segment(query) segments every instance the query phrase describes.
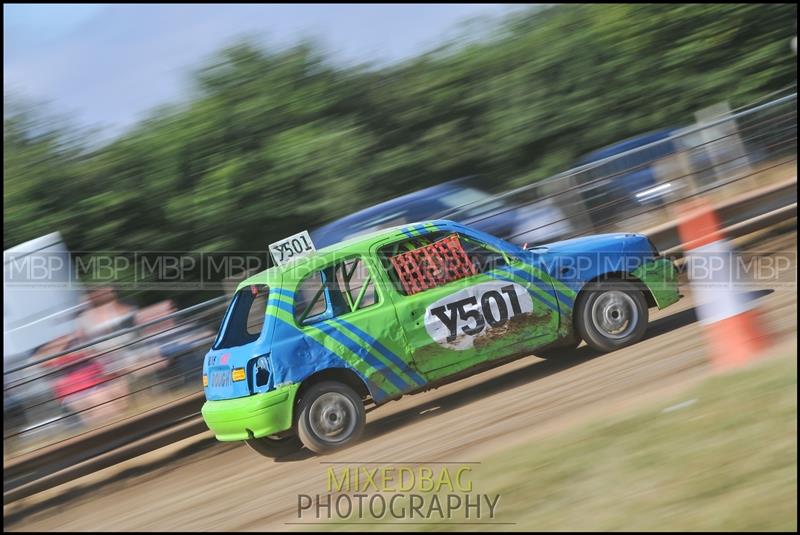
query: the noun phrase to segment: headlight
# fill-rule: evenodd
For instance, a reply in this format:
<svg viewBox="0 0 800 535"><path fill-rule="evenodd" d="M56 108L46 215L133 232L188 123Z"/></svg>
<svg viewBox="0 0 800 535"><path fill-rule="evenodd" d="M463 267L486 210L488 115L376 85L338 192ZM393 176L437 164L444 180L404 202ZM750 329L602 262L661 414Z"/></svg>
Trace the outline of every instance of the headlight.
<svg viewBox="0 0 800 535"><path fill-rule="evenodd" d="M266 357L261 357L256 361L256 366L257 370L268 370L268 365Z"/></svg>

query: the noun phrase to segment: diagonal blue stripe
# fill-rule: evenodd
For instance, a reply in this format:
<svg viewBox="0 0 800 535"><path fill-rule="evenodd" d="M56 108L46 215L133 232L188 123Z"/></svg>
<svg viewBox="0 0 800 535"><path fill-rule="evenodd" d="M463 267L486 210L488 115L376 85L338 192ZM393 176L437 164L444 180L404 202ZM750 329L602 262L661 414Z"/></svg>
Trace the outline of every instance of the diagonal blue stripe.
<svg viewBox="0 0 800 535"><path fill-rule="evenodd" d="M330 326L323 323L311 324L320 330L325 334L340 342L375 368L382 371L392 383L403 391L407 390L408 386L405 381L384 364L370 354L367 349L363 348ZM271 301L275 306L293 315L295 311L292 305L284 301L275 299ZM372 344L377 350L391 361L397 363L400 359L395 356L386 348L381 343L379 349L378 345ZM426 380L412 376L412 378L420 385L425 384ZM365 336L353 333L365 340L366 333L361 332ZM345 322L341 322L346 329L350 324L344 325ZM400 368L406 368L407 364L402 364ZM287 291L292 297L293 293ZM387 353L395 358L389 357ZM377 343L377 340L372 339Z"/></svg>
<svg viewBox="0 0 800 535"><path fill-rule="evenodd" d="M312 337L304 334L301 330L294 325L275 317L276 331L279 326L284 329L288 329L292 332L299 334L312 349L311 354L323 354L335 357L337 366L346 367L354 372L367 384L371 394L377 402L390 396L385 390L381 389L379 385L365 377L360 371L351 365L344 359ZM330 363L318 362L318 364L322 365L320 369L327 368Z"/></svg>
<svg viewBox="0 0 800 535"><path fill-rule="evenodd" d="M558 290L555 290L560 301L567 305L571 310L574 306L574 299Z"/></svg>
<svg viewBox="0 0 800 535"><path fill-rule="evenodd" d="M281 288L271 288L271 292L272 291L278 294L291 299L294 299L294 292Z"/></svg>
<svg viewBox="0 0 800 535"><path fill-rule="evenodd" d="M328 336L339 342L382 374L398 388L402 391L407 391L409 385L398 376L397 376L393 370L382 363L378 359L371 355L367 349L361 346L352 340L332 326L323 322L311 325L318 329Z"/></svg>
<svg viewBox="0 0 800 535"><path fill-rule="evenodd" d="M375 348L380 353L406 373L420 386L426 383L426 380L408 366L409 365L376 339L368 334L358 327L350 323L339 318L334 318L333 321L341 325L356 335Z"/></svg>
<svg viewBox="0 0 800 535"><path fill-rule="evenodd" d="M573 307L574 303L572 298L555 289L548 283L525 270L524 270L510 266L501 266L496 269L514 274L532 283L546 291L555 291L558 295L558 299L571 308Z"/></svg>
<svg viewBox="0 0 800 535"><path fill-rule="evenodd" d="M574 306L574 299L561 292L557 290L555 290L559 302L564 303L571 310Z"/></svg>
<svg viewBox="0 0 800 535"><path fill-rule="evenodd" d="M413 230L420 234L428 230L425 225L427 224L423 223L414 226Z"/></svg>
<svg viewBox="0 0 800 535"><path fill-rule="evenodd" d="M558 314L560 311L556 305L546 300L537 293L529 289L528 292L531 296L539 301ZM501 280L518 284L517 281L514 280L495 273L490 273L489 274L493 279Z"/></svg>
<svg viewBox="0 0 800 535"><path fill-rule="evenodd" d="M270 303L279 308L293 315L295 313L294 309L292 305L284 301L279 300L271 300Z"/></svg>

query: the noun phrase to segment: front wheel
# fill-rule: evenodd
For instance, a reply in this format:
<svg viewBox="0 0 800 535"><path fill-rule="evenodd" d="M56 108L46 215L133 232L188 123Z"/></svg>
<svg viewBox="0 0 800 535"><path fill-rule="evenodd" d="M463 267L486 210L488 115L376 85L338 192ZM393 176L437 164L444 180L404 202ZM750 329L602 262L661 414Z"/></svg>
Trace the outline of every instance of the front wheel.
<svg viewBox="0 0 800 535"><path fill-rule="evenodd" d="M598 351L609 352L636 343L644 336L648 323L648 306L640 285L627 281L603 281L588 284L579 297L575 307L577 331L590 347Z"/></svg>
<svg viewBox="0 0 800 535"><path fill-rule="evenodd" d="M299 414L297 428L300 439L307 448L316 453L327 453L353 443L360 437L365 425L365 408L361 397L350 387L342 383L330 381L325 381L314 385L301 395L298 405Z"/></svg>

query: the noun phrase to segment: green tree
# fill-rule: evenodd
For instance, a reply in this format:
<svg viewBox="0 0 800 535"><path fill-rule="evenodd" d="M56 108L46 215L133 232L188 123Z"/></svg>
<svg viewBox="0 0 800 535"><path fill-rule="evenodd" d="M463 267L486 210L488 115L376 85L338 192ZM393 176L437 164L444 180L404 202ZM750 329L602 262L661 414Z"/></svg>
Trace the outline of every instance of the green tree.
<svg viewBox="0 0 800 535"><path fill-rule="evenodd" d="M315 43L305 42L284 50L269 51L247 41L220 51L196 72L191 97L182 105L160 107L123 135L103 145L91 144L92 134L7 96L4 117L4 248L59 229L72 250L172 250L197 251L264 250L269 242L305 228L311 228L400 194L462 176L480 174L491 191L529 183L569 168L582 155L600 147L651 130L691 123L695 110L725 100L738 107L796 82L796 60L788 44L795 31L796 7L786 4L669 4L536 6L492 25L464 26L462 37L397 65L337 67Z"/></svg>

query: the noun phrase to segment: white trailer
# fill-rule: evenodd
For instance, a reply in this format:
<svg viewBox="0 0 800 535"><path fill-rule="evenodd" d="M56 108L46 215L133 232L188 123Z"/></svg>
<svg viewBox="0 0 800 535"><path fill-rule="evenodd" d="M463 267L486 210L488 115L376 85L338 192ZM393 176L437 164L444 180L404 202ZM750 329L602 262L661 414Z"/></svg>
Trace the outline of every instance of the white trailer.
<svg viewBox="0 0 800 535"><path fill-rule="evenodd" d="M76 315L85 304L85 290L74 275L72 258L60 234L56 232L26 242L4 251L4 279L3 350L4 364L9 365L22 361L38 347L59 337L74 332Z"/></svg>

